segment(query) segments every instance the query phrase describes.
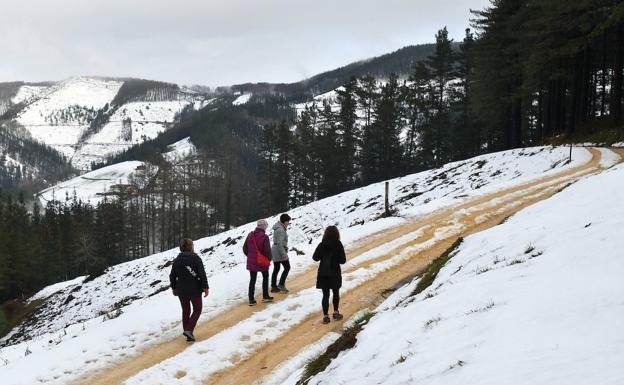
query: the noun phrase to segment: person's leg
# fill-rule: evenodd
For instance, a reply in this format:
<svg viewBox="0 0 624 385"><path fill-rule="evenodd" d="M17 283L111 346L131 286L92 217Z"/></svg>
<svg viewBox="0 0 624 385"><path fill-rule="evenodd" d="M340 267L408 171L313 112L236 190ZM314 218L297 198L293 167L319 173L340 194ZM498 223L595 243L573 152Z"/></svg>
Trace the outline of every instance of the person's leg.
<svg viewBox="0 0 624 385"><path fill-rule="evenodd" d="M250 277L248 293L249 301L252 302L254 301L255 287L257 275L257 272L250 271Z"/></svg>
<svg viewBox="0 0 624 385"><path fill-rule="evenodd" d="M280 266L281 262L274 261L273 266L274 266L273 270L271 282L271 286L272 288L276 288L277 286L277 278L280 270Z"/></svg>
<svg viewBox="0 0 624 385"><path fill-rule="evenodd" d="M282 264L284 267L284 269L282 273L279 281L279 285L283 287L285 286L285 282L289 273L291 266L290 268L290 264L288 260L284 261L283 260Z"/></svg>
<svg viewBox="0 0 624 385"><path fill-rule="evenodd" d="M190 317L188 324L188 330L192 332L194 329L197 323L202 311L202 299L200 294L199 296L195 296L190 298L190 302L192 303L193 311Z"/></svg>
<svg viewBox="0 0 624 385"><path fill-rule="evenodd" d="M339 289L337 288L333 289L332 288L333 304L334 312L339 312L339 301L340 303Z"/></svg>
<svg viewBox="0 0 624 385"><path fill-rule="evenodd" d="M268 270L262 272L262 276L263 280L262 285L263 294L263 298L267 298L270 297L269 294L269 274Z"/></svg>
<svg viewBox="0 0 624 385"><path fill-rule="evenodd" d="M327 288L323 288L322 291L322 305L323 313L326 317L328 315L329 305L329 298L330 290Z"/></svg>
<svg viewBox="0 0 624 385"><path fill-rule="evenodd" d="M183 331L189 331L188 327L190 312L190 301L189 297L186 297L178 296L182 309L182 321Z"/></svg>

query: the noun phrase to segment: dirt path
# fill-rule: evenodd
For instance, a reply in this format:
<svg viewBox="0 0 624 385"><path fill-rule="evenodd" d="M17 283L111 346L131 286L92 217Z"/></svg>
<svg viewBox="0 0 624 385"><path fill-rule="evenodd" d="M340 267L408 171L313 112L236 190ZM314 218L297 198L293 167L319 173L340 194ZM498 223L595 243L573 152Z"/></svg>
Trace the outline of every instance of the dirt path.
<svg viewBox="0 0 624 385"><path fill-rule="evenodd" d="M571 182L589 174L599 172L600 151L590 148L593 157L591 161L574 169L481 197L432 214L394 229L380 232L368 238L368 243L356 245L347 252L350 260L378 247L420 230L419 236L402 243L383 255L345 269L344 274L392 258L399 251L432 239L437 230L451 223L462 225L462 229L436 242L425 250L406 257L405 261L379 274L375 278L342 295L341 308L345 314L353 314L361 309L368 308L382 300L380 292L421 271L432 260L443 252L460 236L465 236L496 225L504 218L527 206L552 195ZM320 318L316 315L305 320L278 339L262 346L248 359L238 362L233 368L218 373L205 381L211 384L245 384L252 383L307 346L331 331L341 331L342 323L333 323L329 326L320 324ZM120 383L139 372L181 352L189 346L181 339L177 338L146 349L138 355L128 358L118 365L96 373L89 377L81 379L78 383L107 385ZM252 308L241 304L204 322L198 326L195 333L199 341L207 339L249 317L254 313L265 309L267 305L262 305ZM316 268L311 268L289 279L290 292L296 292L313 286L316 278ZM276 296L277 302L285 297ZM619 155L624 156L624 151Z"/></svg>
<svg viewBox="0 0 624 385"><path fill-rule="evenodd" d="M346 314L354 314L361 310L374 307L384 300L382 293L400 283L421 273L427 265L451 246L457 239L493 227L512 214L541 200L548 198L579 178L602 171L599 166L600 156L599 152L592 149L593 160L588 164L558 175L492 194L459 206L464 210L485 205L488 201L497 200L496 205L478 208L455 220L464 226L461 230L435 242L433 246L410 255L399 264L379 273L372 279L341 295L341 310ZM269 375L271 371L309 345L317 341L330 332L340 332L343 326L341 322L333 322L329 325L322 325L320 315L314 314L276 340L261 347L249 358L237 363L231 368L218 373L205 380L206 384L245 384L262 383L262 377ZM436 230L448 224L448 220L459 207L436 214L427 220L405 227L431 225L423 234L412 242L401 245L401 249L417 245L433 238ZM388 259L395 255L396 248L385 255L358 266L358 268ZM394 239L391 235L386 241ZM547 186L541 187L545 182Z"/></svg>

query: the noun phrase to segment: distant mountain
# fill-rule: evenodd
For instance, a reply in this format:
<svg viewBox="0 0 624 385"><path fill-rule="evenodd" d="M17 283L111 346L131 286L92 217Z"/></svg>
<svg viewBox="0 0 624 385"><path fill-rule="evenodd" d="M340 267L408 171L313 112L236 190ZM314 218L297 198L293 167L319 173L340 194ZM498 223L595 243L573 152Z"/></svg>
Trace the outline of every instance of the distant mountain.
<svg viewBox="0 0 624 385"><path fill-rule="evenodd" d="M355 62L333 70L321 73L310 78L294 83L249 83L234 85L228 88L226 87L218 88L217 91L225 91L229 90L246 93L281 93L297 102L302 102L315 96L332 90L343 84L352 76L360 77L369 74L379 78L387 77L392 73L399 75L408 75L416 62L425 58L433 53L436 44L422 44L403 47L393 52L372 58Z"/></svg>
<svg viewBox="0 0 624 385"><path fill-rule="evenodd" d="M90 77L75 77L60 82L31 84L18 82L0 84L0 122L24 128L26 134L33 140L51 147L66 157L74 167L80 170L88 170L92 162L99 162L105 157L157 136L171 126L184 108L199 108L206 104L206 95L172 84L148 80Z"/></svg>

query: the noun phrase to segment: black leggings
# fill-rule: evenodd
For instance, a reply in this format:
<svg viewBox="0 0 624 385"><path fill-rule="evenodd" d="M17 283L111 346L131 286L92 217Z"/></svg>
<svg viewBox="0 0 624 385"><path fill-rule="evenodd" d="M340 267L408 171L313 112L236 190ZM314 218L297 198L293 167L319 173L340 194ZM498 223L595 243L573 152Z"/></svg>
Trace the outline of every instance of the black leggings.
<svg viewBox="0 0 624 385"><path fill-rule="evenodd" d="M257 276L257 272L250 271L250 279L248 293L249 300L251 303L254 299L255 288ZM268 271L261 272L262 276L262 284L263 298L269 297L268 286L269 275Z"/></svg>
<svg viewBox="0 0 624 385"><path fill-rule="evenodd" d="M328 288L323 288L322 291L323 295L322 300L322 306L324 315L328 315L329 305L329 301L330 289ZM339 303L340 299L339 294L339 289L337 288L332 288L331 290L332 292L333 298L333 307L335 312L338 312L339 308Z"/></svg>
<svg viewBox="0 0 624 385"><path fill-rule="evenodd" d="M277 283L277 278L280 270L280 266L281 264L284 268L284 269L280 278L279 283L280 286L284 286L285 284L286 279L290 270L290 264L288 260L284 261L280 262L274 261L274 269L272 275L272 279L271 286L274 288L278 286Z"/></svg>

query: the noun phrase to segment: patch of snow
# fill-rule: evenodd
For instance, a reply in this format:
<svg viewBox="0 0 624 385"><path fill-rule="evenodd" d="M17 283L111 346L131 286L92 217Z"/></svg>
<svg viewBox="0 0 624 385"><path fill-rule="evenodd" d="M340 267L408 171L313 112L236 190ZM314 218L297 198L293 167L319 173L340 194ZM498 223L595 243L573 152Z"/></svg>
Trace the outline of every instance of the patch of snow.
<svg viewBox="0 0 624 385"><path fill-rule="evenodd" d="M26 84L21 86L15 96L11 100L12 103L17 104L22 102L26 102L31 99L41 96L50 86L46 86L30 85Z"/></svg>
<svg viewBox="0 0 624 385"><path fill-rule="evenodd" d="M252 95L252 93L244 93L236 98L232 103L234 105L239 105L246 104L250 99Z"/></svg>
<svg viewBox="0 0 624 385"><path fill-rule="evenodd" d="M126 184L131 176L137 169L145 163L139 161L127 161L98 169L61 183L40 192L37 196L45 202L55 199L64 200L67 196L70 200L75 194L77 199L94 204L96 204L104 198L102 194L110 190L113 185L122 184Z"/></svg>
<svg viewBox="0 0 624 385"><path fill-rule="evenodd" d="M196 153L197 149L191 141L189 136L169 146L167 152L163 153L163 157L170 163L174 162L177 160L185 158L191 155Z"/></svg>
<svg viewBox="0 0 624 385"><path fill-rule="evenodd" d="M602 157L601 155L600 165L601 167L608 168L616 164L621 161L621 159L620 155L619 155L613 151L609 150L605 148L599 148L599 152L600 150Z"/></svg>

